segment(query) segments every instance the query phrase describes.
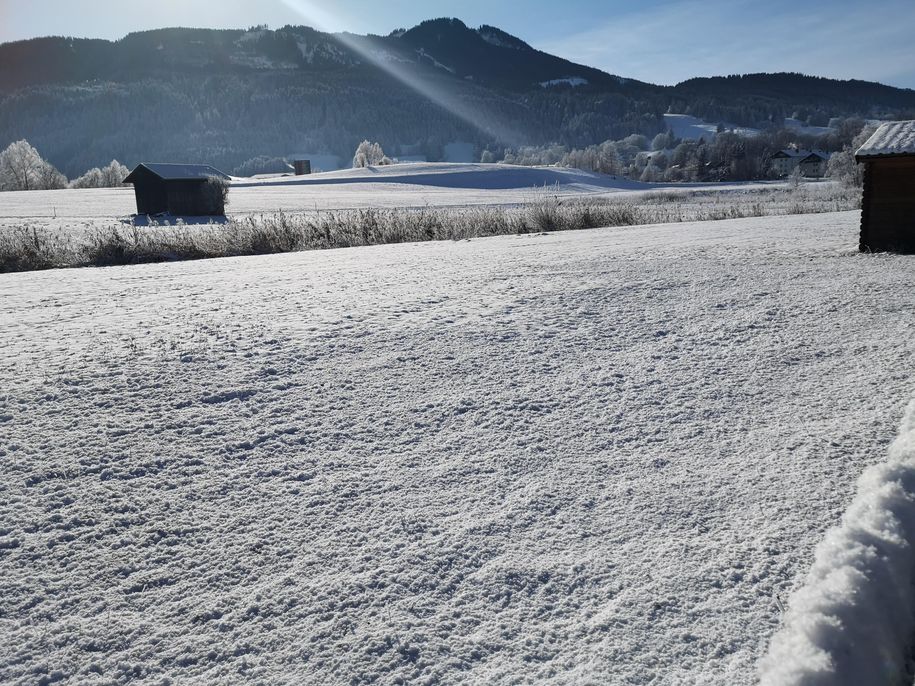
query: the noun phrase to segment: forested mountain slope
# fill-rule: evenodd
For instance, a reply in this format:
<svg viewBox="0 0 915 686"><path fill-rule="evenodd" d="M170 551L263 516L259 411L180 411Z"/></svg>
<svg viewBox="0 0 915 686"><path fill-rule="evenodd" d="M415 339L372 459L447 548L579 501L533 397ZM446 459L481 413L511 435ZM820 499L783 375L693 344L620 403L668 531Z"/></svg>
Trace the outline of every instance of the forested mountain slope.
<svg viewBox="0 0 915 686"><path fill-rule="evenodd" d="M538 51L494 26L471 29L456 19L439 19L381 37L323 33L307 27L239 30L165 29L131 34L118 41L46 38L0 45L0 147L24 137L65 173L72 175L116 157L129 165L145 159L206 161L230 170L251 157L327 152L346 158L362 138L378 139L390 154L441 158L444 144L455 141L472 142L478 149L553 143L582 146L635 133L654 135L664 128L663 113L673 111L759 128L779 124L788 115L815 122L837 116L901 116L915 112L915 91L858 82L842 82L785 74L690 80L675 87L663 87L619 77Z"/></svg>

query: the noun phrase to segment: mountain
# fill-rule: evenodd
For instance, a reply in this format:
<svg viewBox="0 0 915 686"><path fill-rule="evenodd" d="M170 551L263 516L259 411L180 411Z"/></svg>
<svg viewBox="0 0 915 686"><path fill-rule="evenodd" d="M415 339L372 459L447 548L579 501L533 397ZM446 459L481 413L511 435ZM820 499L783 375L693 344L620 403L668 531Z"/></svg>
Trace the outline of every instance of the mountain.
<svg viewBox="0 0 915 686"><path fill-rule="evenodd" d="M821 79L794 74L767 74L691 80L670 88L621 77L550 55L493 26L469 27L457 19L435 19L385 36L324 33L304 26L223 30L175 28L133 33L118 41L60 38L44 38L0 45L0 146L25 137L50 161L71 176L116 157L130 166L142 160L206 161L229 171L253 157L328 153L346 159L362 138L378 139L390 154L441 159L445 145L458 141L474 144L476 150L556 143L579 147L636 133L652 136L663 130L666 111L755 128L778 126L788 116L825 126L831 117L915 116L915 91L862 82Z"/></svg>

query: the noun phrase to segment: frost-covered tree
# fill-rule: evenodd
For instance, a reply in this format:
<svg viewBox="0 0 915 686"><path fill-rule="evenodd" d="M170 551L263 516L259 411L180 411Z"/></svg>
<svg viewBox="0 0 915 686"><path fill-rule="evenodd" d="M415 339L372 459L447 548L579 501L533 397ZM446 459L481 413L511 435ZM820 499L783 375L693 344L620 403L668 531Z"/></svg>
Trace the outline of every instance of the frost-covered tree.
<svg viewBox="0 0 915 686"><path fill-rule="evenodd" d="M637 151L644 151L648 150L648 142L646 136L639 134L633 134L626 137L619 142L623 145L633 147Z"/></svg>
<svg viewBox="0 0 915 686"><path fill-rule="evenodd" d="M38 168L36 176L38 189L47 190L56 190L68 187L68 179L52 165L43 160Z"/></svg>
<svg viewBox="0 0 915 686"><path fill-rule="evenodd" d="M76 189L91 188L98 188L103 186L103 176L100 168L96 167L89 170L82 175L71 182L71 187Z"/></svg>
<svg viewBox="0 0 915 686"><path fill-rule="evenodd" d="M876 125L865 125L855 137L850 144L846 146L840 151L835 153L831 156L827 166L827 176L851 188L863 187L863 165L858 165L854 157L855 151L863 145L876 129Z"/></svg>
<svg viewBox="0 0 915 686"><path fill-rule="evenodd" d="M21 190L37 190L56 189L65 187L67 183L66 177L49 163L42 159L38 151L25 140L21 140L13 143L0 153L0 190L10 191Z"/></svg>
<svg viewBox="0 0 915 686"><path fill-rule="evenodd" d="M365 139L356 149L353 160L353 168L360 168L379 165L388 165L394 162L386 156L380 144L376 142L372 143Z"/></svg>
<svg viewBox="0 0 915 686"><path fill-rule="evenodd" d="M37 152L25 139L10 144L7 148L0 153L0 188L7 191L22 190L33 190L36 186L36 175L42 160Z"/></svg>
<svg viewBox="0 0 915 686"><path fill-rule="evenodd" d="M676 138L672 132L669 130L665 132L657 134L653 140L650 148L655 151L665 150L673 148L676 143Z"/></svg>
<svg viewBox="0 0 915 686"><path fill-rule="evenodd" d="M123 181L129 174L129 169L114 158L109 164L101 170L103 175L106 187L118 187L123 185Z"/></svg>
<svg viewBox="0 0 915 686"><path fill-rule="evenodd" d="M597 147L597 171L606 174L616 174L620 173L621 167L621 162L620 155L615 144L611 141L606 141Z"/></svg>
<svg viewBox="0 0 915 686"><path fill-rule="evenodd" d="M100 168L93 168L70 183L72 188L93 188L116 187L123 185L123 181L129 173L127 167L121 164L117 160L113 160L106 167Z"/></svg>
<svg viewBox="0 0 915 686"><path fill-rule="evenodd" d="M485 150L482 154L481 159L481 163L488 164L495 163L496 159L494 153L489 150Z"/></svg>

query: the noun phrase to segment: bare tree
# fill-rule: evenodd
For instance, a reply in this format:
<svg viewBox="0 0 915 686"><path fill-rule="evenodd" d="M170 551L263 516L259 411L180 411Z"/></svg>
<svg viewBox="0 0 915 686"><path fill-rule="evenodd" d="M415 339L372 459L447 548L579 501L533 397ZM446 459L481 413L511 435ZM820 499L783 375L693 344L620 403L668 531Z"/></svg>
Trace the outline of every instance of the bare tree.
<svg viewBox="0 0 915 686"><path fill-rule="evenodd" d="M36 183L36 188L43 190L56 190L68 187L68 179L52 165L43 159L35 173Z"/></svg>

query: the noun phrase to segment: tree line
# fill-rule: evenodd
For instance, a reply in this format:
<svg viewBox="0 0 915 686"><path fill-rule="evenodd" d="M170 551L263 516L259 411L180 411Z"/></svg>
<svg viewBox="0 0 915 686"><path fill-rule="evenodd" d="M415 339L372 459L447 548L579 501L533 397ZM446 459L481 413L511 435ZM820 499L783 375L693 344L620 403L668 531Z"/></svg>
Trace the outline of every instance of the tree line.
<svg viewBox="0 0 915 686"><path fill-rule="evenodd" d="M0 153L0 191L53 190L67 188L96 188L121 186L129 171L127 167L114 160L102 168L94 167L71 181L51 164L42 158L35 148L24 139L12 143Z"/></svg>
<svg viewBox="0 0 915 686"><path fill-rule="evenodd" d="M529 166L559 166L626 177L647 182L742 181L774 178L770 160L778 151L791 147L835 153L830 160L831 176L856 177L853 153L873 131L873 127L860 119L850 118L836 122L832 132L824 136L805 135L794 129L779 128L748 135L725 131L716 134L708 139L688 140L678 139L670 130L659 133L650 139L644 135L634 134L618 140L609 140L582 148L573 148L560 144L511 148L502 151L485 150L480 161Z"/></svg>

